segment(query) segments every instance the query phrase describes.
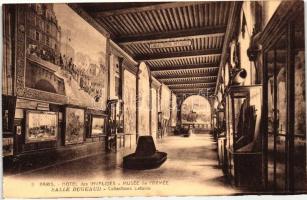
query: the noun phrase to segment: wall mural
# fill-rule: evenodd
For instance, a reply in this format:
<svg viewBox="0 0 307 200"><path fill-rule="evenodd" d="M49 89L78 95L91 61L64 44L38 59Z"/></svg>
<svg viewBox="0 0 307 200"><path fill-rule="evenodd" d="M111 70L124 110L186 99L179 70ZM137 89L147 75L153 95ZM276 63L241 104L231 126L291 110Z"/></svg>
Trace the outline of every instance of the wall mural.
<svg viewBox="0 0 307 200"><path fill-rule="evenodd" d="M136 78L133 74L126 70L124 72L124 91L127 91L123 93L124 107L124 125L125 133L132 134L136 134Z"/></svg>
<svg viewBox="0 0 307 200"><path fill-rule="evenodd" d="M149 90L149 76L147 68L148 67L144 64L146 63L141 63L140 68L141 72L139 75L139 93L138 91L139 96L138 103L139 101L138 107L139 105L139 121L138 126L139 134L142 135L148 135L149 133L149 100L150 95Z"/></svg>
<svg viewBox="0 0 307 200"><path fill-rule="evenodd" d="M195 95L193 95L184 100L184 101L181 108L181 115L182 123L185 124L210 124L211 118L211 109L208 100L201 96Z"/></svg>
<svg viewBox="0 0 307 200"><path fill-rule="evenodd" d="M67 96L67 103L101 109L105 109L106 99L107 78L106 57L106 38L79 16L66 4L28 4L26 11L26 54L27 60L26 87ZM37 73L31 73L34 67Z"/></svg>
<svg viewBox="0 0 307 200"><path fill-rule="evenodd" d="M66 121L65 134L65 144L73 144L82 143L84 138L85 129L84 126L84 111L83 109L73 108L66 108L66 112L65 117Z"/></svg>

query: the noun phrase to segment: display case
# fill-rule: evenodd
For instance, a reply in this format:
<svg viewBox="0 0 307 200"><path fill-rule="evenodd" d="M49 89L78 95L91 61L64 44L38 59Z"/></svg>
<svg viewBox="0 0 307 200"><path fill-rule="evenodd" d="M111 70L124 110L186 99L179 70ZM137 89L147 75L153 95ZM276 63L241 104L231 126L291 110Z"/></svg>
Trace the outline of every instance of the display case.
<svg viewBox="0 0 307 200"><path fill-rule="evenodd" d="M261 186L262 176L262 165L261 142L260 130L261 114L261 106L262 94L260 85L255 85L251 86L232 86L228 88L226 95L226 139L226 167L227 165L226 173L236 186Z"/></svg>
<svg viewBox="0 0 307 200"><path fill-rule="evenodd" d="M217 119L217 123L216 134L218 149L218 156L219 166L224 170L225 170L226 164L226 135L225 128L226 130L225 123L226 125L225 118L225 113L224 109L219 109L216 111Z"/></svg>

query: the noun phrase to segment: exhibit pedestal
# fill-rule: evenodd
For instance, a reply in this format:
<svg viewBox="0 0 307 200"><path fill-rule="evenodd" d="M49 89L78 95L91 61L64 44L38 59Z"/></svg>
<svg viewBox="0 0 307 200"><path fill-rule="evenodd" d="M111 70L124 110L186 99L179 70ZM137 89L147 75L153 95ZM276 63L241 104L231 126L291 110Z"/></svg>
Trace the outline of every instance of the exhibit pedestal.
<svg viewBox="0 0 307 200"><path fill-rule="evenodd" d="M226 137L224 136L220 136L222 137L218 137L217 141L218 147L218 162L220 167L224 168L224 167L226 163L225 161L226 157L226 152L225 148L226 144Z"/></svg>
<svg viewBox="0 0 307 200"><path fill-rule="evenodd" d="M262 156L261 152L233 152L233 150L229 149L227 149L227 156L228 160L227 167L227 174L231 180L231 181L234 185L238 187L242 187L258 189L262 186Z"/></svg>

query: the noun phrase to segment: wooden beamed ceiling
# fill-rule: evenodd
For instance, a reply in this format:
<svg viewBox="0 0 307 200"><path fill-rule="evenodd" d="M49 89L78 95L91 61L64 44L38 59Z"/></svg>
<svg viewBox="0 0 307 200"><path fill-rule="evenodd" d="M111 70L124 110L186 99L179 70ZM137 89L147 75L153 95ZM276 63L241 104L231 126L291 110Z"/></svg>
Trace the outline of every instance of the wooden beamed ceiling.
<svg viewBox="0 0 307 200"><path fill-rule="evenodd" d="M91 16L105 29L109 32L112 40L116 43L134 59L139 62L145 62L151 71L151 74L161 82L169 86L172 91L177 94L196 94L204 90L209 94L213 92L216 85L218 72L220 66L227 29L231 26L228 19L233 14L230 10L237 2L214 2L210 1L184 2L180 2L162 2L140 3L136 2L126 3L111 3L77 4L81 8Z"/></svg>

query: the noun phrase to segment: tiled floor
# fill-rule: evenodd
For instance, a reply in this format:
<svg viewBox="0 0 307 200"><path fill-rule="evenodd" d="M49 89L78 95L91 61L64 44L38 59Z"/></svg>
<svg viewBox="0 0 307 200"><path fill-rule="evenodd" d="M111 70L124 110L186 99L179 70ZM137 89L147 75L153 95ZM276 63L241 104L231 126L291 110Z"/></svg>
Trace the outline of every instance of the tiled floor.
<svg viewBox="0 0 307 200"><path fill-rule="evenodd" d="M189 137L170 136L156 142L157 149L168 153L168 159L160 168L149 170L124 170L122 167L122 157L135 150L131 149L112 154L104 155L98 155L79 160L74 161L59 165L52 166L34 172L21 174L16 176L6 177L6 181L11 181L15 180L31 182L37 180L67 181L76 180L88 181L97 180L102 181L115 180L115 183L123 186L122 180L138 182L146 180L149 188L139 191L134 190L128 194L135 195L229 195L238 193L239 191L228 184L226 184L223 177L222 170L218 168L217 163L216 145L213 140L211 134L194 134ZM111 195L117 191L109 191L108 187L104 194ZM127 191L122 191L117 195L125 195ZM150 181L161 181L159 184Z"/></svg>

